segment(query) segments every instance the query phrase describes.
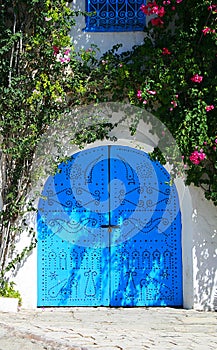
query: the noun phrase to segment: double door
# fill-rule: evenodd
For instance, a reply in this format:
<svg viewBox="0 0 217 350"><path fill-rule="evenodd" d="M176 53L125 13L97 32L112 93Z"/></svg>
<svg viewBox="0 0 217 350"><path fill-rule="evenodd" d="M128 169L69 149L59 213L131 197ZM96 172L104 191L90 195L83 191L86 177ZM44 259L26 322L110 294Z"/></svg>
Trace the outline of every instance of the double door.
<svg viewBox="0 0 217 350"><path fill-rule="evenodd" d="M61 163L55 176L50 176L47 180L38 207L38 306L182 306L181 221L178 198L175 186L169 185L169 175L165 169L160 163L151 161L147 153L129 147L112 145L93 148L88 149L75 154L67 162Z"/></svg>

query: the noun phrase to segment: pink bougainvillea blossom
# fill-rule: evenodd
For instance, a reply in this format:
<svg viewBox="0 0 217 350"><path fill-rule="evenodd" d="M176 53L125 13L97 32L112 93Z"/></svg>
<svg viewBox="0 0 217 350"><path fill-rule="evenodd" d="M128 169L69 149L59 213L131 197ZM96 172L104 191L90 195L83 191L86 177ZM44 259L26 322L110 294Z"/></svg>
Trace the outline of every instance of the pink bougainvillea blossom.
<svg viewBox="0 0 217 350"><path fill-rule="evenodd" d="M163 0L163 5L168 5L172 2L169 0L165 0L164 2Z"/></svg>
<svg viewBox="0 0 217 350"><path fill-rule="evenodd" d="M210 11L217 12L217 4L213 4L209 6L208 9Z"/></svg>
<svg viewBox="0 0 217 350"><path fill-rule="evenodd" d="M54 45L53 47L54 55L56 56L59 52L60 51L59 47L58 47Z"/></svg>
<svg viewBox="0 0 217 350"><path fill-rule="evenodd" d="M169 55L172 53L167 49L169 48L164 47L162 50L162 54L165 55Z"/></svg>
<svg viewBox="0 0 217 350"><path fill-rule="evenodd" d="M66 56L70 54L70 49L68 49L64 52L64 56L65 54Z"/></svg>
<svg viewBox="0 0 217 350"><path fill-rule="evenodd" d="M193 152L191 154L189 158L192 163L196 165L199 165L201 162L202 161L206 158L206 154L203 151L203 149L199 150L201 151L196 150Z"/></svg>
<svg viewBox="0 0 217 350"><path fill-rule="evenodd" d="M156 13L159 17L163 17L165 14L165 8L163 7L159 7Z"/></svg>
<svg viewBox="0 0 217 350"><path fill-rule="evenodd" d="M60 64L69 63L71 59L70 56L70 51L72 50L68 49L65 49L64 53L62 53L60 49L58 47L54 46L53 45L54 54L56 57L57 62L58 62L62 63Z"/></svg>
<svg viewBox="0 0 217 350"><path fill-rule="evenodd" d="M62 57L60 57L59 60L61 63L66 63L70 62L70 57L66 56Z"/></svg>
<svg viewBox="0 0 217 350"><path fill-rule="evenodd" d="M164 22L161 18L157 17L158 18L153 18L151 21L152 25L158 27L162 27L164 23Z"/></svg>
<svg viewBox="0 0 217 350"><path fill-rule="evenodd" d="M196 83L201 83L203 79L203 76L201 76L197 74L196 74L191 77L191 81L195 82Z"/></svg>
<svg viewBox="0 0 217 350"><path fill-rule="evenodd" d="M178 4L182 2L184 0L176 0L177 5Z"/></svg>
<svg viewBox="0 0 217 350"><path fill-rule="evenodd" d="M177 102L173 100L172 102L171 100L171 104L173 105L173 108L176 108L177 106Z"/></svg>
<svg viewBox="0 0 217 350"><path fill-rule="evenodd" d="M140 99L142 98L142 92L143 91L139 90L137 92L137 98Z"/></svg>
<svg viewBox="0 0 217 350"><path fill-rule="evenodd" d="M207 27L205 27L202 31L204 35L205 35L211 31L211 28Z"/></svg>
<svg viewBox="0 0 217 350"><path fill-rule="evenodd" d="M147 15L151 15L155 14L159 16L159 17L163 17L165 14L165 8L162 6L158 6L156 2L157 1L152 1L154 2L150 2L146 5L142 4L140 8L143 13Z"/></svg>
<svg viewBox="0 0 217 350"><path fill-rule="evenodd" d="M152 95L155 95L156 93L156 91L154 90L147 90L148 93Z"/></svg>
<svg viewBox="0 0 217 350"><path fill-rule="evenodd" d="M214 105L207 105L205 108L207 112L213 110L215 108Z"/></svg>

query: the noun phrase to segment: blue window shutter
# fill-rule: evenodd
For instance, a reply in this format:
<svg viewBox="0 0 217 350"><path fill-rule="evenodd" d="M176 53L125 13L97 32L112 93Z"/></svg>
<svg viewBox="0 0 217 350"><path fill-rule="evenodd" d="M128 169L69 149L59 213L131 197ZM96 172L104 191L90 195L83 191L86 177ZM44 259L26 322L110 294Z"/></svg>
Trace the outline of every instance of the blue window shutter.
<svg viewBox="0 0 217 350"><path fill-rule="evenodd" d="M143 0L86 0L86 11L94 14L90 16L86 16L86 26L85 31L92 32L113 32L136 31L143 31L145 24L145 17L144 13L140 9L141 5L146 2Z"/></svg>

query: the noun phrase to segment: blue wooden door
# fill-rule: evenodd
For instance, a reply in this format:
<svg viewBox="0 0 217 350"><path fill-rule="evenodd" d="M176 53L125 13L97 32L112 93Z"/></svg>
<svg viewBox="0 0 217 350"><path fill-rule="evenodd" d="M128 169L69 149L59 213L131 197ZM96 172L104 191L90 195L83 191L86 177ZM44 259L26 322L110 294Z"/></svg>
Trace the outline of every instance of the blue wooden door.
<svg viewBox="0 0 217 350"><path fill-rule="evenodd" d="M181 219L178 198L175 186L169 186L169 175L163 166L156 162L152 162L146 153L139 150L121 146L104 146L85 150L76 154L66 163L61 163L55 176L50 176L47 180L38 207L38 306L158 306L163 305L182 306L182 272L181 249Z"/></svg>

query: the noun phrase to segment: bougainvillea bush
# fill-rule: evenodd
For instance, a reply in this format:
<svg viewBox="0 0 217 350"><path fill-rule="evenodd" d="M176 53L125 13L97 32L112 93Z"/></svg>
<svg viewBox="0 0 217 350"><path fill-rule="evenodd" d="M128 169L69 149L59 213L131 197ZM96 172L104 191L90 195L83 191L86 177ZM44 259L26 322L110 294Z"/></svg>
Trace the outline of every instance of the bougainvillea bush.
<svg viewBox="0 0 217 350"><path fill-rule="evenodd" d="M127 90L131 103L150 111L161 120L174 136L181 152L187 177L187 184L193 183L204 188L206 198L217 204L217 76L217 4L206 0L193 0L189 1L183 0L158 0L145 3L141 8L149 21L145 33L144 45L134 48L133 53L126 53L122 55L122 66L118 68L120 80L124 70Z"/></svg>
<svg viewBox="0 0 217 350"><path fill-rule="evenodd" d="M14 267L22 261L35 245L34 231L25 220L26 212L34 210L32 203L25 200L31 185L31 169L36 147L43 133L65 113L76 106L107 101L127 101L151 112L165 124L165 132L159 135L162 140L166 135L166 128L172 133L182 153L183 167L187 174L187 182L203 187L207 198L217 204L217 166L216 162L217 134L217 103L216 90L217 82L216 73L217 69L216 30L217 4L206 0L159 0L146 3L141 8L149 21L144 31L144 43L130 51L117 55L119 44L103 55L100 60L96 59L96 47L92 45L89 49L76 52L73 45L73 28L77 13L70 9L70 4L64 0L0 0L0 111L1 200L0 225L0 268L2 273ZM105 135L107 126L94 126L74 140L77 144L92 141ZM15 244L25 228L32 236L30 245L14 258ZM161 155L156 148L156 156Z"/></svg>

